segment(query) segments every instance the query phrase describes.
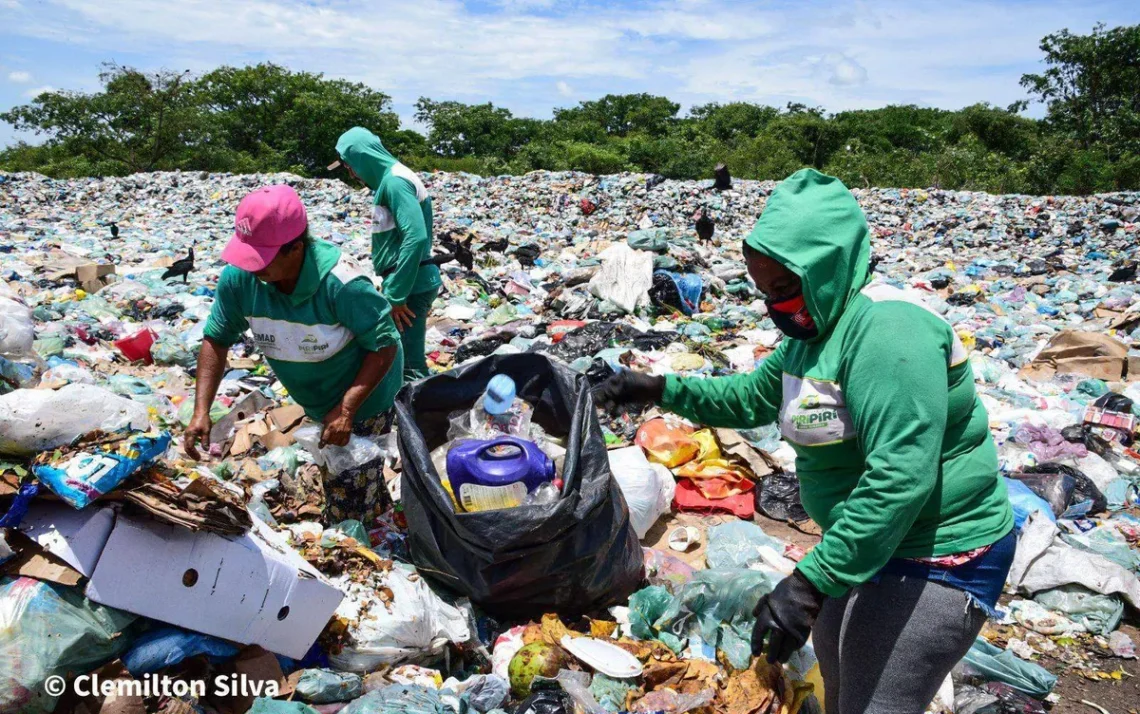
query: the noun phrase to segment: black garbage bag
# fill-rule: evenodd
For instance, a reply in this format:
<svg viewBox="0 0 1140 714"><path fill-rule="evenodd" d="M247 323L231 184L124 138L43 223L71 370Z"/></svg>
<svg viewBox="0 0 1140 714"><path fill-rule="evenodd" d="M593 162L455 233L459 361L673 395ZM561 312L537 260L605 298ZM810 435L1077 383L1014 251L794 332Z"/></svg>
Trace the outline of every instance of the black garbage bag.
<svg viewBox="0 0 1140 714"><path fill-rule="evenodd" d="M1048 503L1055 516L1061 516L1073 502L1072 498L1076 483L1075 479L1065 473L1014 473L1011 477L1022 482L1034 493Z"/></svg>
<svg viewBox="0 0 1140 714"><path fill-rule="evenodd" d="M1090 513L1101 513L1107 509L1107 499L1092 480L1078 469L1061 463L1053 462L1046 462L1033 467L1033 473L1046 474L1064 474L1072 477L1075 483L1068 506L1080 503L1087 500L1092 502Z"/></svg>
<svg viewBox="0 0 1140 714"><path fill-rule="evenodd" d="M1100 456L1104 456L1107 451L1111 449L1111 445L1106 441L1093 433L1089 425L1081 424L1075 424L1063 428L1060 433L1064 439L1072 443L1080 443L1085 445L1088 450L1095 453Z"/></svg>
<svg viewBox="0 0 1140 714"><path fill-rule="evenodd" d="M759 487L755 491L755 508L764 515L775 520L801 522L810 519L802 505L800 497L800 487L798 479L794 473L781 472L771 474L765 477Z"/></svg>
<svg viewBox="0 0 1140 714"><path fill-rule="evenodd" d="M1095 401L1094 406L1100 409L1128 414L1132 414L1133 400L1123 395L1113 392L1108 392Z"/></svg>
<svg viewBox="0 0 1140 714"><path fill-rule="evenodd" d="M585 373L591 388L596 387L600 385L617 372L604 360L599 358L595 358Z"/></svg>
<svg viewBox="0 0 1140 714"><path fill-rule="evenodd" d="M643 574L642 552L620 489L610 472L605 443L596 416L587 378L541 354L496 355L410 385L400 391L395 405L403 470L401 490L409 531L409 555L421 574L436 584L465 595L493 616L525 619L556 611L563 615L582 614L623 601L641 585ZM495 374L506 374L515 380L518 395L534 407L533 419L549 434L566 437L562 497L557 503L472 513L456 513L431 460L430 451L445 442L451 411L470 408Z"/></svg>
<svg viewBox="0 0 1140 714"><path fill-rule="evenodd" d="M560 689L551 688L536 691L529 697L522 702L513 710L513 714L573 714L575 710L575 703L568 693Z"/></svg>
<svg viewBox="0 0 1140 714"><path fill-rule="evenodd" d="M473 357L489 355L501 346L512 339L513 335L503 332L462 343L455 352L455 361L461 363Z"/></svg>
<svg viewBox="0 0 1140 714"><path fill-rule="evenodd" d="M593 355L608 347L623 343L629 343L635 337L642 333L632 326L614 322L596 321L566 333L558 343L551 346L537 345L533 347L566 362L571 362L581 357Z"/></svg>

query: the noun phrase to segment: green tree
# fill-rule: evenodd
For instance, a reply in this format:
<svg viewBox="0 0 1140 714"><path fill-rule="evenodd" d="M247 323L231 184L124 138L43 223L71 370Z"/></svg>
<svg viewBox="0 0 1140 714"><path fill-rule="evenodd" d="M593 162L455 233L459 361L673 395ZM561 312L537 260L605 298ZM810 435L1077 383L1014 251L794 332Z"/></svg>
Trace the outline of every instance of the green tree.
<svg viewBox="0 0 1140 714"><path fill-rule="evenodd" d="M1099 23L1088 36L1072 34L1067 29L1046 36L1039 47L1045 54L1046 70L1039 74L1024 74L1020 84L1048 107L1048 123L1058 131L1076 140L1087 150L1100 143L1105 153L1112 159L1126 152L1140 152L1140 25L1107 29Z"/></svg>
<svg viewBox="0 0 1140 714"><path fill-rule="evenodd" d="M599 126L607 135L623 137L633 133L641 133L653 136L663 136L670 125L675 121L681 106L664 97L640 93L642 94L608 95L598 100L581 102L578 107L554 110L554 118L557 123L574 124L580 122Z"/></svg>
<svg viewBox="0 0 1140 714"><path fill-rule="evenodd" d="M693 107L689 114L703 132L722 142L728 142L743 138L748 139L758 136L767 125L779 115L779 110L773 107L742 102L734 102L726 104L712 103Z"/></svg>
<svg viewBox="0 0 1140 714"><path fill-rule="evenodd" d="M193 83L186 72L161 71L149 74L127 67L106 63L99 76L103 91L92 94L67 91L45 92L34 98L30 104L16 107L0 115L1 119L19 130L47 136L49 145L87 156L90 161L103 164L113 173L149 171L182 167L189 159L190 150L203 140L201 115L193 99Z"/></svg>
<svg viewBox="0 0 1140 714"><path fill-rule="evenodd" d="M469 105L453 101L438 102L425 98L420 98L416 105L416 120L429 127L427 142L431 149L440 155L453 157L472 156L510 158L531 137L536 129L536 122L532 120L515 120L509 110L490 104Z"/></svg>
<svg viewBox="0 0 1140 714"><path fill-rule="evenodd" d="M290 170L306 175L322 175L335 155L336 140L343 131L353 126L365 126L384 139L395 134L399 128L399 118L391 111L389 97L362 84L327 78L320 74L293 72L274 64L259 64L240 68L224 66L205 75L195 84L195 93L209 120L212 137L232 150L253 157L262 170Z"/></svg>

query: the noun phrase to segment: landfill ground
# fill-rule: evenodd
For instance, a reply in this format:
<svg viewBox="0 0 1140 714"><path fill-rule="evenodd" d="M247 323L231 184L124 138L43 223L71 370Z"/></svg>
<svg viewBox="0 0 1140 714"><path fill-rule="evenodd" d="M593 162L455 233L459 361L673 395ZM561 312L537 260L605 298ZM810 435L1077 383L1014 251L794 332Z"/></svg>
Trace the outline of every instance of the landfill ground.
<svg viewBox="0 0 1140 714"><path fill-rule="evenodd" d="M339 516L311 426L248 342L236 345L212 414L217 436L204 463L188 461L178 444L192 412L194 363L239 199L262 184L290 183L306 203L312 236L333 242L367 268L371 197L341 182L275 175L168 173L70 180L0 173L0 511L8 538L0 552L0 648L35 664L13 673L0 658L0 711L51 712L57 701L43 694L47 674L113 670L119 678L141 677L134 665L195 643L195 655L158 669L177 678L234 670L290 685L320 713L343 711L320 697L347 687L355 698L344 714L374 714L377 705L415 714L453 714L460 698L476 712L497 686L491 662L527 642L557 645L562 635L617 637L663 685L614 693L614 681L596 673L589 690L608 710L657 711L681 694L709 694L692 712L725 714L814 714L819 703L804 697L815 655L802 654L784 673L732 664L733 628L747 625L750 607L721 620L714 643L691 628L679 644L669 628L686 626L701 572L736 567L741 576L779 579L821 538L815 523L765 515L795 513L794 456L773 426L738 431L659 421L660 412L597 413L611 456L629 445L653 475L633 488L618 475L623 494L652 525L641 539L652 585L682 611L651 621L653 638L637 636L623 607L586 618L490 618L438 593L433 567L464 568L453 551L416 574L404 508L421 497L397 448L401 433L380 434L363 445L399 505L368 524ZM1012 574L1001 603L1005 619L987 624L982 636L1004 656L979 655L977 668L954 672L957 697L1003 682L1023 693L1001 701L1001 712L1081 712L1140 713L1140 665L1128 649L1140 643L1140 445L1140 290L1136 282L1140 234L1140 194L1042 198L921 189L854 189L868 218L876 278L913 291L953 326L967 349L998 451L1020 530L1019 554L1037 548ZM437 373L502 355L538 353L595 384L622 367L662 374L712 376L751 371L782 339L746 277L740 248L776 183L734 180L730 189L639 174L607 176L538 172L518 177L421 174L434 203L437 250L471 249L474 270L447 262L427 334L429 365ZM185 567L176 543L198 558L207 543L243 543L307 588L291 606L245 615L246 594L234 580L229 622L198 611L189 596L207 566ZM132 476L109 492L75 490L51 479L81 449L101 449L131 462ZM41 651L26 607L52 598L46 584L72 601L53 603L89 623L75 651ZM117 515L101 556L55 550L72 510L86 518L81 537L90 539L109 503ZM155 700L122 712L243 714L253 700L219 701ZM665 468L645 436L652 429L692 452ZM684 468L699 463L716 469L727 488L711 496ZM1037 602L1072 588L1088 596L1081 612ZM680 551L670 544L682 526L695 527L700 542ZM149 599L149 587L172 573L182 585ZM959 714L998 714L996 701L981 708L960 700ZM491 711L526 714L514 692ZM702 210L713 220L713 236L697 237ZM617 601L650 612L648 595L634 604L628 588ZM301 711L258 700L264 714ZM412 612L428 613L429 625L411 627ZM718 661L701 661L701 646L712 646ZM453 512L432 526L454 530ZM473 671L484 690L463 688Z"/></svg>

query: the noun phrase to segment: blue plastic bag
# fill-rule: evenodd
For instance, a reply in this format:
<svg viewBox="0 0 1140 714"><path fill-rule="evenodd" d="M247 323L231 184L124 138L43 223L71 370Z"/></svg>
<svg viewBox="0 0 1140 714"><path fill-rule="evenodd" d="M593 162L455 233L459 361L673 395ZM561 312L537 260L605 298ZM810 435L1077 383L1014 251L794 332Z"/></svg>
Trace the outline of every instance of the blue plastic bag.
<svg viewBox="0 0 1140 714"><path fill-rule="evenodd" d="M116 488L134 473L165 452L172 439L168 432L129 435L122 440L84 450L71 456L68 460L58 464L38 464L33 467L33 473L40 482L46 485L63 500L76 509L83 509L93 501ZM50 453L39 458L50 457Z"/></svg>
<svg viewBox="0 0 1140 714"><path fill-rule="evenodd" d="M1012 652L1002 650L979 636L964 658L964 662L982 674L988 680L995 680L1003 682L1026 694L1042 700L1051 692L1057 681L1057 677L1038 665L1020 659Z"/></svg>
<svg viewBox="0 0 1140 714"><path fill-rule="evenodd" d="M1037 495L1023 483L1015 479L1005 478L1009 497L1014 514L1015 528L1020 531L1029 514L1035 511L1039 511L1052 522L1056 523L1056 517L1048 503Z"/></svg>
<svg viewBox="0 0 1140 714"><path fill-rule="evenodd" d="M129 651L121 658L123 663L131 674L137 678L145 674L155 672L177 664L188 658L205 653L214 664L223 662L236 656L240 648L223 640L171 626L166 626L146 633L137 639Z"/></svg>
<svg viewBox="0 0 1140 714"><path fill-rule="evenodd" d="M671 306L680 309L684 315L691 316L699 307L700 300L703 290L703 282L699 275L691 273L678 273L659 269L653 272L655 277L664 276L671 280L676 289L679 299L679 303L675 304L670 300L663 300ZM655 292L651 289L651 295Z"/></svg>

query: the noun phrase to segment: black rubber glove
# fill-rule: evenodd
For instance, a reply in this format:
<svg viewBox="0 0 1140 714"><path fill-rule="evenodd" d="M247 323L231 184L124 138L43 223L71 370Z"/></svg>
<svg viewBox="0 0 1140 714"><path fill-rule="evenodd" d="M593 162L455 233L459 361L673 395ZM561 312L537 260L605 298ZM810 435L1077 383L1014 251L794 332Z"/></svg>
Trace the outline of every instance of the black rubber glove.
<svg viewBox="0 0 1140 714"><path fill-rule="evenodd" d="M610 377L595 389L595 399L603 408L610 410L618 406L633 403L656 403L661 399L665 385L665 377L649 375L628 370L623 370Z"/></svg>
<svg viewBox="0 0 1140 714"><path fill-rule="evenodd" d="M762 597L754 610L756 621L752 636L752 651L754 656L760 656L764 649L765 639L768 639L767 662L774 664L787 662L791 655L805 644L826 597L797 569L788 577L778 583L771 593Z"/></svg>

